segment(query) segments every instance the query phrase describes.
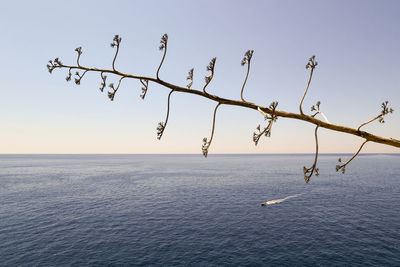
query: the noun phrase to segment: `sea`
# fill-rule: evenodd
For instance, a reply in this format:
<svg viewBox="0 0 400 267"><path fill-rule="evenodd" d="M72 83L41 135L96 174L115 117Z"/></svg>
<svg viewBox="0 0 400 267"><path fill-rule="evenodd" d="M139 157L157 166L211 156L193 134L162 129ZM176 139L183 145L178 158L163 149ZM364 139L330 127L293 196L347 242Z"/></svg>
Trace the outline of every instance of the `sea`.
<svg viewBox="0 0 400 267"><path fill-rule="evenodd" d="M199 155L4 155L0 156L0 266L400 266L400 154L361 154L348 165L345 174L334 171L338 158L347 159L352 155L323 154L318 157L319 176L313 176L308 184L304 183L303 166L310 167L315 159L313 154L233 155L210 155L207 159Z"/></svg>

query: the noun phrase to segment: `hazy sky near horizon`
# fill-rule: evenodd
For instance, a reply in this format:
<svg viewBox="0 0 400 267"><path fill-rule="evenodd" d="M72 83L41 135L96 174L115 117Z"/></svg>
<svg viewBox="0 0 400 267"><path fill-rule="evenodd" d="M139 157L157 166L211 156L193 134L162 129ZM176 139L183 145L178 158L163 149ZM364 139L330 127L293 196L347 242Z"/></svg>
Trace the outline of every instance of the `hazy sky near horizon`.
<svg viewBox="0 0 400 267"><path fill-rule="evenodd" d="M171 112L168 124L161 141L156 139L156 125L165 118L168 90L151 83L145 100L140 99L141 85L137 80L124 81L113 102L109 101L107 94L99 91L101 80L98 74L88 73L79 86L65 80L66 70L56 70L50 75L46 68L48 60L58 57L66 64L73 64L76 60L75 47L83 46L82 65L109 68L115 51L109 46L115 33L122 37L120 53L115 68L127 73L154 76L162 55L158 49L160 37L165 33L169 34L168 51L160 76L163 80L185 86L188 69L194 67L194 88L201 90L207 72L206 67L212 57L217 57L214 78L208 87L209 92L227 98L240 99L240 91L246 68L239 65L247 49L254 49L251 69L244 95L249 101L266 106L273 101L279 101L278 109L296 113L309 76L305 66L309 57L315 54L318 64L302 109L308 112L313 104L321 100L321 109L333 123L354 127L379 114L381 102L388 100L396 112L387 116L385 125L375 122L364 128L375 134L400 139L400 1L8 1L1 1L0 18L2 30L0 75L1 79L0 116L0 153L201 153L202 138L210 136L214 102L192 95L174 93L171 98ZM253 146L252 135L258 124L267 125L260 113L238 107L221 106L217 115L216 132L209 153L303 153L314 152L314 126L303 122L281 118L274 124L271 138L261 138L258 147ZM355 152L363 139L344 134L320 129L320 152L330 153ZM365 146L364 152L400 152L395 148L371 143ZM116 83L115 77L108 81Z"/></svg>

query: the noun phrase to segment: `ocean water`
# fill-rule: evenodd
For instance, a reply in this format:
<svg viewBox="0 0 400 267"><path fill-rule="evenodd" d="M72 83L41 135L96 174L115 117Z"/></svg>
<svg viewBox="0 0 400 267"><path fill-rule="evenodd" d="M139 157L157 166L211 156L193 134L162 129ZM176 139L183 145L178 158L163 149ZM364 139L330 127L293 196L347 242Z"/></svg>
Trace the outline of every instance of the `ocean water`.
<svg viewBox="0 0 400 267"><path fill-rule="evenodd" d="M206 160L200 155L0 155L0 266L116 266L133 265L156 266L272 266L400 266L400 155L360 155L348 167L345 175L334 172L338 155L322 155L319 161L320 177L312 177L309 185L303 182L302 165L311 166L314 155L211 155ZM261 206L262 201L271 201L271 205Z"/></svg>

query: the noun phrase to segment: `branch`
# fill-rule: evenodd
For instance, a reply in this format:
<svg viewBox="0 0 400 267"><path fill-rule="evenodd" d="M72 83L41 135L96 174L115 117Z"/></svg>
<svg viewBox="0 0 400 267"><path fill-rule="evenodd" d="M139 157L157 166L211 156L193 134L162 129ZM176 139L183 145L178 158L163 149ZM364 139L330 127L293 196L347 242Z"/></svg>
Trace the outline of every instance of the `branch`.
<svg viewBox="0 0 400 267"><path fill-rule="evenodd" d="M213 120L211 136L209 141L207 141L207 137L203 138L202 152L205 158L208 154L208 150L212 142L214 134L215 126L216 117L216 113L218 108L221 104L222 103L218 103L214 110Z"/></svg>
<svg viewBox="0 0 400 267"><path fill-rule="evenodd" d="M345 169L346 165L348 165L359 153L363 147L368 141L369 140L365 140L361 145L357 152L348 160L343 164L341 165L336 165L336 172L337 172L341 169L343 174L345 173ZM341 164L342 160L341 157L340 159L339 157L338 162L340 162Z"/></svg>
<svg viewBox="0 0 400 267"><path fill-rule="evenodd" d="M86 70L88 71L108 73L138 80L143 79L156 83L170 89L173 89L177 92L198 95L216 102L220 102L222 104L242 107L252 109L257 111L260 110L263 112L271 115L272 111L268 107L264 107L253 103L224 98L206 93L198 90L190 89L169 83L168 82L151 77L146 76L134 75L112 70L96 68L74 66L70 65L60 65L53 68L66 68ZM400 148L400 140L389 138L380 137L364 131L359 131L353 128L334 124L325 122L308 115L288 112L282 110L276 110L274 114L278 117L281 117L299 120L314 124L327 129L345 133L361 137L369 141L387 145Z"/></svg>
<svg viewBox="0 0 400 267"><path fill-rule="evenodd" d="M128 78L138 80L143 84L141 98L144 98L148 88L148 83L151 82L158 84L171 90L168 97L168 105L166 118L165 122L159 124L157 137L161 138L169 117L170 99L172 92L179 92L201 96L212 101L218 102L214 112L212 133L209 142L205 137L202 148L204 156L206 157L214 135L215 125L215 119L217 110L220 105L229 105L247 108L261 112L266 120L268 120L268 125L261 131L260 125L257 127L258 133L253 133L253 140L257 146L259 138L263 135L270 136L272 124L280 117L299 120L316 125L315 135L316 143L316 155L313 166L305 171L305 179L307 183L313 172L317 172L316 164L318 155L318 147L317 130L319 127L360 137L365 140L355 155L341 166L337 165L337 170L344 169L349 162L356 157L366 142L374 142L400 148L400 140L378 136L372 134L368 132L359 130L361 127L377 119L382 123L384 122L384 116L394 111L388 107L388 101L382 103L382 110L380 115L362 124L356 129L335 124L329 122L326 117L319 109L320 101L317 105L312 107L312 111L317 111L312 115L307 115L302 112L302 104L309 87L312 77L313 71L317 64L314 60L314 56L310 58L306 68L311 68L310 75L307 86L299 106L300 113L293 113L275 109L278 102L273 102L270 106L266 107L245 101L243 97L243 92L247 79L250 67L250 62L252 51L246 53L245 58L241 61L248 65L248 69L245 80L242 86L241 95L241 100L228 99L207 93L205 89L212 79L214 75L214 70L216 58L213 58L207 68L211 72L210 76L205 78L206 83L202 90L196 90L191 88L193 81L193 69L190 70L187 78L191 82L185 87L175 85L160 79L158 75L161 67L165 58L167 47L167 35L162 36L160 49L164 51L164 55L158 68L156 77L151 77L129 74L115 70L115 61L118 54L121 39L117 34L113 40L112 47L118 46L112 63L112 69L107 69L83 66L79 62L80 56L82 52L81 48L77 48L78 56L76 65L69 65L63 64L59 58L48 61L47 68L51 74L55 69L64 69L68 70L67 81L71 80L72 72L75 69L77 77L74 83L79 84L86 73L90 72L99 73L102 80L100 90L103 91L106 83L107 74L112 74L120 78L116 87L111 83L110 88L114 90L108 93L108 97L113 100L116 92L119 88L123 79ZM315 118L318 113L326 120L324 121ZM83 71L81 75L79 71Z"/></svg>

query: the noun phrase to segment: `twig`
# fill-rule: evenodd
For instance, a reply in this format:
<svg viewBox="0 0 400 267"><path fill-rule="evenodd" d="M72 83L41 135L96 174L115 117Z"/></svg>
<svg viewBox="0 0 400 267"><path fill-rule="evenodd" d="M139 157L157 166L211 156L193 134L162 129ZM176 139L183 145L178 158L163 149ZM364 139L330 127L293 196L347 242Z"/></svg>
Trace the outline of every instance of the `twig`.
<svg viewBox="0 0 400 267"><path fill-rule="evenodd" d="M342 170L343 175L345 173L345 169L346 165L350 163L359 153L363 147L368 141L369 140L365 140L361 145L356 153L348 160L343 164L341 165L336 165L336 172L338 172L341 168ZM342 162L342 159L340 158L339 157L338 162Z"/></svg>
<svg viewBox="0 0 400 267"><path fill-rule="evenodd" d="M82 53L82 48L80 47L79 47L74 50L78 53L77 60L77 65L80 66L79 60Z"/></svg>
<svg viewBox="0 0 400 267"><path fill-rule="evenodd" d="M324 118L327 123L330 123L326 116L325 115L320 109L320 106L321 102L319 101L315 104L317 105L313 105L311 108L311 111L316 111L316 113L310 116L314 117L319 114Z"/></svg>
<svg viewBox="0 0 400 267"><path fill-rule="evenodd" d="M100 88L99 88L101 92L103 92L106 85L106 82L107 76L103 76L103 73L105 72L102 72L100 73L102 81Z"/></svg>
<svg viewBox="0 0 400 267"><path fill-rule="evenodd" d="M113 43L110 44L111 47L115 47L116 45L116 51L113 59L112 66L113 70L116 71L115 66L115 62L118 55L119 49L119 48L122 38L118 36L120 35L115 35L113 39Z"/></svg>
<svg viewBox="0 0 400 267"><path fill-rule="evenodd" d="M313 165L309 168L303 167L304 179L306 183L309 183L309 181L315 170L315 175L318 176L319 176L319 168L316 167L317 162L318 158L318 137L317 133L319 126L317 125L315 129L315 140L316 148L315 157Z"/></svg>
<svg viewBox="0 0 400 267"><path fill-rule="evenodd" d="M82 74L81 76L80 74L78 71L74 74L79 78L75 78L75 84L80 85L81 80L88 71L86 69Z"/></svg>
<svg viewBox="0 0 400 267"><path fill-rule="evenodd" d="M390 113L393 113L394 110L393 109L388 107L388 101L384 101L386 102L382 102L381 106L382 108L381 114L380 114L374 118L366 122L361 124L358 128L357 130L359 131L361 127L378 119L380 123L384 123L384 116Z"/></svg>
<svg viewBox="0 0 400 267"><path fill-rule="evenodd" d="M118 82L117 86L114 89L114 84L112 83L109 84L109 87L114 91L112 92L108 91L108 96L111 101L113 101L116 93L118 90L120 86L121 82L125 77L121 77Z"/></svg>
<svg viewBox="0 0 400 267"><path fill-rule="evenodd" d="M157 127L157 139L160 140L163 134L165 129L168 122L169 115L170 109L170 99L171 95L174 91L175 90L171 90L168 96L167 105L167 112L165 122L159 122L159 123Z"/></svg>
<svg viewBox="0 0 400 267"><path fill-rule="evenodd" d="M299 106L301 116L302 115L304 115L303 111L302 110L302 104L306 94L309 88L309 86L311 82L312 77L314 69L318 64L319 63L315 61L315 56L312 56L309 60L309 61L306 66L306 69L310 68L311 69L309 78L306 89L304 93Z"/></svg>
<svg viewBox="0 0 400 267"><path fill-rule="evenodd" d="M218 108L221 104L222 103L218 103L215 108L214 111L213 118L213 122L212 127L211 136L209 141L207 141L207 137L203 138L202 152L203 152L204 157L207 157L208 153L208 150L212 142L214 134L215 126L216 117L216 113Z"/></svg>
<svg viewBox="0 0 400 267"><path fill-rule="evenodd" d="M159 76L159 72L162 65L164 61L166 55L167 49L168 35L166 34L165 33L162 37L160 43L162 44L159 46L159 50L164 50L163 56L159 66L156 74L157 80L160 80Z"/></svg>
<svg viewBox="0 0 400 267"><path fill-rule="evenodd" d="M242 59L241 64L243 67L246 63L248 67L244 82L243 83L241 90L241 98L243 102L246 102L243 97L243 91L248 78L249 73L250 69L250 64L251 60L254 50L248 50L245 54L244 58Z"/></svg>
<svg viewBox="0 0 400 267"><path fill-rule="evenodd" d="M213 58L212 58L208 66L207 65L207 70L212 72L211 73L210 76L206 76L205 79L205 84L203 88L203 92L206 94L208 94L205 89L206 89L206 88L211 81L214 75L214 70L216 59L216 57L215 57Z"/></svg>

